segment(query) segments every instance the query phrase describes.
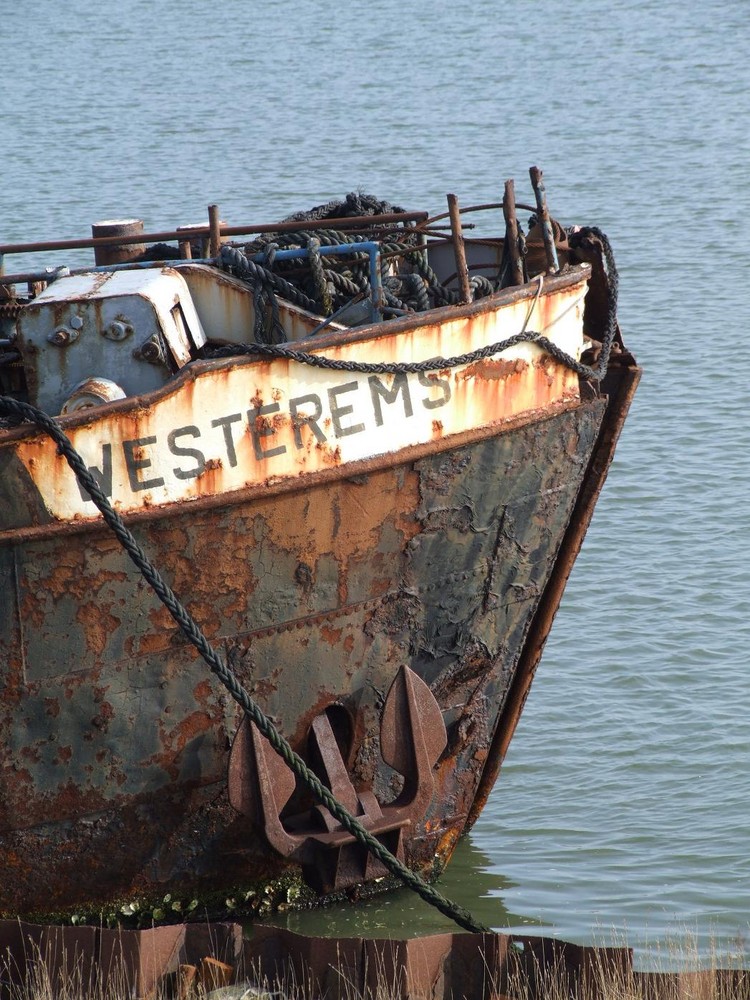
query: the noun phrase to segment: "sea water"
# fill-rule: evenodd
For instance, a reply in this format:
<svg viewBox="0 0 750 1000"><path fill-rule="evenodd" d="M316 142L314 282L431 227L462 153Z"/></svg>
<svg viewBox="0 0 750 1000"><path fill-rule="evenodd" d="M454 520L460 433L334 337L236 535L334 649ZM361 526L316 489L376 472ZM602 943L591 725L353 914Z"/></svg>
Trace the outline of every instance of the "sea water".
<svg viewBox="0 0 750 1000"><path fill-rule="evenodd" d="M543 168L551 211L561 222L598 225L612 240L621 275L620 326L646 370L611 473L565 596L514 742L486 809L444 876L441 886L496 929L531 928L581 942L629 942L645 953L687 936L702 954L713 946L722 956L744 956L749 946L750 520L748 513L748 161L750 149L750 8L745 0L655 0L513 3L280 0L275 3L126 0L115 5L39 0L32 10L0 0L0 242L82 237L97 219L136 216L152 231L203 221L210 202L233 224L273 220L359 188L408 208L443 211L449 190L465 205L501 200L504 179L515 177L519 199L529 201L528 166ZM449 925L413 897L399 893L369 905L294 918L294 926L344 933L422 933ZM29 256L5 261L17 271L42 262ZM90 259L87 252L66 257L74 265ZM501 224L497 213L484 221L495 231Z"/></svg>

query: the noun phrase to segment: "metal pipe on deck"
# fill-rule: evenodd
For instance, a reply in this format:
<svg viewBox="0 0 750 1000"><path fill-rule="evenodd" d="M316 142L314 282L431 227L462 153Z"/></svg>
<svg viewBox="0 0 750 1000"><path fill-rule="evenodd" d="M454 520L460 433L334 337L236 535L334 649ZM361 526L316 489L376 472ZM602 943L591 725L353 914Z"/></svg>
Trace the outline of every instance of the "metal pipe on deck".
<svg viewBox="0 0 750 1000"><path fill-rule="evenodd" d="M416 212L386 213L380 215L362 216L317 220L298 220L285 222L230 226L220 225L220 236L233 236L257 234L271 232L294 232L302 230L332 229L375 228L381 225L405 222L424 222L428 217L428 212ZM156 243L171 240L186 240L192 237L205 237L209 235L209 225L198 226L152 233L144 233L138 236L76 239L8 244L0 244L0 255L7 253L31 253L56 250L75 249L85 249L131 243Z"/></svg>
<svg viewBox="0 0 750 1000"><path fill-rule="evenodd" d="M125 219L123 220L104 220L91 225L92 238L96 239L112 237L113 242L103 245L95 245L95 261L97 265L104 265L125 263L138 258L144 253L146 248L142 240L144 224L141 219ZM127 237L127 241L122 240Z"/></svg>

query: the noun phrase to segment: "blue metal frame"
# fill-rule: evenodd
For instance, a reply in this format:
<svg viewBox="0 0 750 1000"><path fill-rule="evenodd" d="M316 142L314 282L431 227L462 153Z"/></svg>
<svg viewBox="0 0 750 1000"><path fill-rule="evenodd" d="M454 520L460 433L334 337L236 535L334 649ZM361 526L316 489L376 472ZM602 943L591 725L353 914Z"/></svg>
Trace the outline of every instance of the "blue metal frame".
<svg viewBox="0 0 750 1000"><path fill-rule="evenodd" d="M336 254L341 255L349 255L360 252L367 252L369 257L370 271L370 282L372 293L372 318L374 322L382 320L383 294L379 263L379 244L373 241L361 242L319 247L318 252L323 256ZM275 259L279 260L303 258L309 256L309 248L297 248L285 250L276 250ZM267 256L263 253L258 253L251 258L254 262L263 263Z"/></svg>

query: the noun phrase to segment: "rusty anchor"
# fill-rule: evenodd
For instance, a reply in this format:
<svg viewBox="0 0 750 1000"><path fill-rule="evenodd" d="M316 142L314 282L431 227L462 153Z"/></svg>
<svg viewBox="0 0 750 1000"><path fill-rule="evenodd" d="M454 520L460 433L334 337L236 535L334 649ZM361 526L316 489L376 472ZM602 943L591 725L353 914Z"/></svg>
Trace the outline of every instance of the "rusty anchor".
<svg viewBox="0 0 750 1000"><path fill-rule="evenodd" d="M312 766L340 803L393 854L403 861L405 828L416 825L425 815L434 791L433 769L448 740L440 708L426 683L407 666L402 666L391 684L381 713L380 744L382 760L405 778L402 790L393 802L382 806L371 789L353 787L328 711L324 711L312 722L308 742ZM254 724L245 716L239 726L230 752L228 786L230 803L237 812L250 818L277 852L300 863L305 880L319 893L331 892L388 874L384 866L344 829L325 807L319 804L297 815L281 817L296 788L296 776L279 755L269 746Z"/></svg>

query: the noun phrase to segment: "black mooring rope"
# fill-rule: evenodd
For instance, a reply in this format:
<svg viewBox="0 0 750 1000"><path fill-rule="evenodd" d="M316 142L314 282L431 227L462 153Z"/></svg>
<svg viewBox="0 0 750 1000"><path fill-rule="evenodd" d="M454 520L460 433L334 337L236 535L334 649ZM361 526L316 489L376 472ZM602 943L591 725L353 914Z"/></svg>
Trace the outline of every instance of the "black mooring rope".
<svg viewBox="0 0 750 1000"><path fill-rule="evenodd" d="M55 443L79 481L101 513L105 521L179 627L242 709L292 770L351 835L371 852L390 871L423 899L466 930L473 932L488 932L488 928L476 921L465 908L447 899L393 855L353 816L347 811L293 749L243 687L232 670L213 648L191 615L178 599L109 502L80 456L56 420L30 404L0 395L0 412L32 423L41 428Z"/></svg>

